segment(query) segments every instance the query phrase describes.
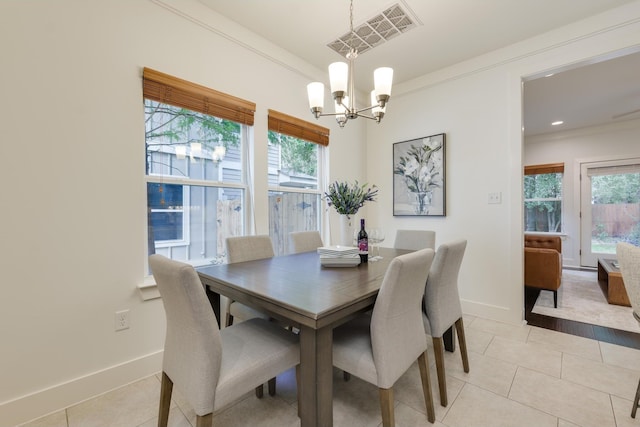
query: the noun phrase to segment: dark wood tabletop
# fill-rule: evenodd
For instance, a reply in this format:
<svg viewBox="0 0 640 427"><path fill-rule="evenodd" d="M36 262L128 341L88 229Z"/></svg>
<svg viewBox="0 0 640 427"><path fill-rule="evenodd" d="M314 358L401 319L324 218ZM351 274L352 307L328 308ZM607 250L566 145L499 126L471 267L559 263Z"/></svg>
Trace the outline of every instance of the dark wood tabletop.
<svg viewBox="0 0 640 427"><path fill-rule="evenodd" d="M197 269L203 283L207 287L216 315L220 319L219 296L223 295L267 313L300 330L301 359L300 400L301 427L333 426L332 397L332 334L333 328L349 319L356 313L372 307L389 264L394 257L411 251L386 248L381 248L382 260L360 264L355 267L322 267L317 252L310 252L245 262L201 267Z"/></svg>

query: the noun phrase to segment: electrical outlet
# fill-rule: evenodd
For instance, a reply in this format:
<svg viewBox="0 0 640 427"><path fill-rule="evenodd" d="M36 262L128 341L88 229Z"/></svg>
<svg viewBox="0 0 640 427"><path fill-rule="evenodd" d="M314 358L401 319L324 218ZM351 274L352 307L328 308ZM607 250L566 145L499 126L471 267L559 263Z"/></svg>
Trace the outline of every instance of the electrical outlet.
<svg viewBox="0 0 640 427"><path fill-rule="evenodd" d="M121 311L117 311L115 314L115 331L119 331L127 329L130 327L129 322L129 310L123 310Z"/></svg>
<svg viewBox="0 0 640 427"><path fill-rule="evenodd" d="M491 204L500 204L502 201L502 197L501 192L493 192L488 194L488 203Z"/></svg>

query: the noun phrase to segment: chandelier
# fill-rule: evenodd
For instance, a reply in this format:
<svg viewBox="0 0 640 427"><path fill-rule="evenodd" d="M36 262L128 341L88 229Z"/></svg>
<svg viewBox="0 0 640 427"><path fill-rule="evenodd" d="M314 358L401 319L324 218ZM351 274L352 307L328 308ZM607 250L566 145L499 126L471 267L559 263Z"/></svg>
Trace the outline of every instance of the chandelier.
<svg viewBox="0 0 640 427"><path fill-rule="evenodd" d="M371 106L361 109L356 109L356 98L354 80L354 62L358 55L357 49L353 47L354 32L353 27L353 0L350 0L350 26L349 51L346 55L347 62L335 62L328 66L332 97L335 103L335 113L323 113L324 103L324 84L320 82L313 82L307 85L310 110L317 120L320 116L335 116L341 128L350 119L362 117L380 122L386 112L386 105L390 97L393 75L393 69L388 67L377 68L374 72L374 88L371 92ZM369 111L371 115L363 114Z"/></svg>

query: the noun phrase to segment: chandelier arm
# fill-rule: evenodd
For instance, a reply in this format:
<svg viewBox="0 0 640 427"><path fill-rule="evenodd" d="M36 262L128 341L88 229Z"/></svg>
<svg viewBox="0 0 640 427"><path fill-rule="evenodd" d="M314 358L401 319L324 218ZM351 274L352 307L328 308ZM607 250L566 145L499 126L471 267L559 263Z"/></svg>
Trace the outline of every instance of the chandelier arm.
<svg viewBox="0 0 640 427"><path fill-rule="evenodd" d="M364 109L362 110L358 110L358 111L354 113L357 117L361 117L377 121L379 121L376 117L370 116L363 114L360 112L365 111L369 109ZM319 116L317 117L332 116L343 116L346 114L344 113L321 113L317 115Z"/></svg>

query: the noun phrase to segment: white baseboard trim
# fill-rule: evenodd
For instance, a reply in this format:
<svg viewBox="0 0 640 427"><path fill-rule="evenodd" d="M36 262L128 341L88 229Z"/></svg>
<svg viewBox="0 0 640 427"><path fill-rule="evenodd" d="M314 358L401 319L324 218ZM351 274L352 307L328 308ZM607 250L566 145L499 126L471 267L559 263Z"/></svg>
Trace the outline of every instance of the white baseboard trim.
<svg viewBox="0 0 640 427"><path fill-rule="evenodd" d="M469 315L491 320L517 325L522 325L524 318L524 302L521 304L523 305L522 310L518 311L517 313L507 307L498 306L489 304L480 303L480 302L461 299L462 310L465 315Z"/></svg>
<svg viewBox="0 0 640 427"><path fill-rule="evenodd" d="M163 351L162 350L77 378L0 404L0 426L12 426L24 423L61 410L154 374L161 372Z"/></svg>

